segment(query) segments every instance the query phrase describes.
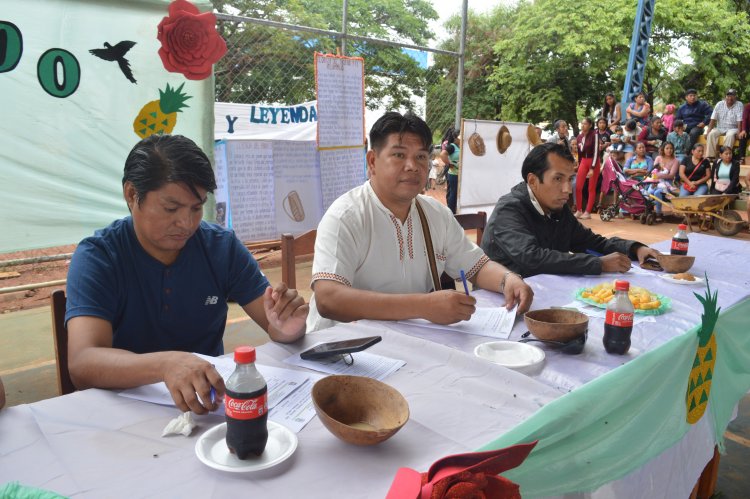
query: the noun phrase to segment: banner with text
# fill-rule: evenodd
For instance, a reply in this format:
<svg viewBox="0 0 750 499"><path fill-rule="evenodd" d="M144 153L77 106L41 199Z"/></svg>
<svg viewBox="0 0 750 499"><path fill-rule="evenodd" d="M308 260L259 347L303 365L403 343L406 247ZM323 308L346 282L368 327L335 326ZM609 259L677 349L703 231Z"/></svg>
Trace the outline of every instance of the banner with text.
<svg viewBox="0 0 750 499"><path fill-rule="evenodd" d="M294 105L238 104L234 103L218 102L214 103L214 135L216 139L288 140L315 140L318 122L316 101L312 101Z"/></svg>
<svg viewBox="0 0 750 499"><path fill-rule="evenodd" d="M162 0L115 2L107 0L3 0L0 15L0 215L0 253L75 243L128 213L121 182L125 160L133 145L146 135L159 132L181 134L191 138L211 156L212 149L213 76L200 80L189 80L181 74L167 71L159 54L162 44L157 38L158 25L168 15L169 2ZM206 1L192 1L202 11L211 10L211 4Z"/></svg>

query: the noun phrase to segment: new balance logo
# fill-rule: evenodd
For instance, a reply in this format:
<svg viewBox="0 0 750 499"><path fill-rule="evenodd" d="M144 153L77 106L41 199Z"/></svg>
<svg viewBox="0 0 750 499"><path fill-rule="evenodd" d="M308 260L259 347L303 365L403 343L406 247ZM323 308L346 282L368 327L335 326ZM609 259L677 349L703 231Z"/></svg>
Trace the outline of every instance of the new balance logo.
<svg viewBox="0 0 750 499"><path fill-rule="evenodd" d="M205 301L204 305L214 305L218 303L218 296L208 296Z"/></svg>

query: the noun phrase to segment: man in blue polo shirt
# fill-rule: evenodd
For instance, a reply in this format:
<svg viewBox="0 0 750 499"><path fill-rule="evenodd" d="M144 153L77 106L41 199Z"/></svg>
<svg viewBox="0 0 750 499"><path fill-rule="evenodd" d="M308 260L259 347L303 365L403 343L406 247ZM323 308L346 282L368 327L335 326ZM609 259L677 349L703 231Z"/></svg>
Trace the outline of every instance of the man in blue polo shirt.
<svg viewBox="0 0 750 499"><path fill-rule="evenodd" d="M178 408L200 414L215 409L225 390L222 378L212 365L190 352L216 356L224 353L222 340L228 309L227 300L235 300L257 324L265 329L273 341L292 342L304 335L308 307L296 291L281 283L272 289L252 256L232 232L202 221L203 207L209 193L217 187L209 160L195 143L183 136L153 135L139 142L126 159L122 190L132 216L117 221L80 242L71 262L68 276L66 321L69 334L69 371L76 387L128 388L161 381L165 382ZM213 402L210 393L213 386L217 396Z"/></svg>

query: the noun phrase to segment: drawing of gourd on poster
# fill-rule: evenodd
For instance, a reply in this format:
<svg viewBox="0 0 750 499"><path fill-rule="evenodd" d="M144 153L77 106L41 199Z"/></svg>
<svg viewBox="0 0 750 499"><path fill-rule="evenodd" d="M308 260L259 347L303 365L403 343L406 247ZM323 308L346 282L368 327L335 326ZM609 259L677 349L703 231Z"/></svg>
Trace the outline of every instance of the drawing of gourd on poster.
<svg viewBox="0 0 750 499"><path fill-rule="evenodd" d="M3 0L0 18L0 210L3 220L0 235L0 252L73 244L128 213L122 194L123 167L129 150L142 138L154 133L173 133L188 136L211 155L213 142L212 131L204 119L212 112L213 94L212 65L226 52L226 42L217 34L210 1L150 0L119 2L108 0Z"/></svg>

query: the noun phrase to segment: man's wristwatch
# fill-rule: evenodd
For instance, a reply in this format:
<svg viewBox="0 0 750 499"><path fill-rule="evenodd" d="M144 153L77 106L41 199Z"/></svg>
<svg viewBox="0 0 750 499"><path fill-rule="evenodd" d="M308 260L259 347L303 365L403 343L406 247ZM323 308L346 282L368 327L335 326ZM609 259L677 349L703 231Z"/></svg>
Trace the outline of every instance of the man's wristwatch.
<svg viewBox="0 0 750 499"><path fill-rule="evenodd" d="M508 276L512 274L513 275L517 276L519 279L523 280L522 276L514 272L510 271L506 271L500 283L499 290L500 293L504 293L504 290L505 286Z"/></svg>

